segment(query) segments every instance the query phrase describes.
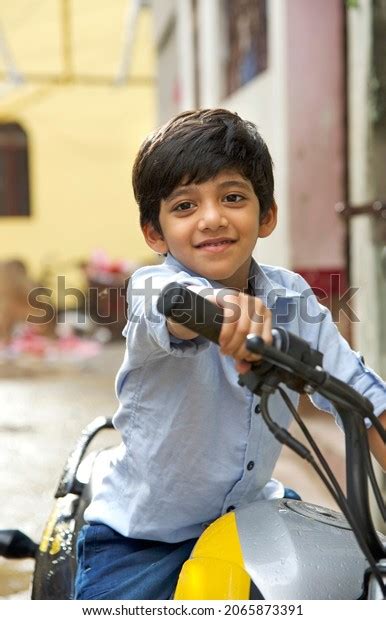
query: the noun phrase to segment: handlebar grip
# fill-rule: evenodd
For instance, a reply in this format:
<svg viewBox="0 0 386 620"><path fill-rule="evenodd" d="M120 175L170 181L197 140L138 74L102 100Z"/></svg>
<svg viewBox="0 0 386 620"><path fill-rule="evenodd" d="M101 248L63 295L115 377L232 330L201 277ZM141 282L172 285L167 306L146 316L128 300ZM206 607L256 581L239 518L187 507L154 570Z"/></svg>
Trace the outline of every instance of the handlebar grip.
<svg viewBox="0 0 386 620"><path fill-rule="evenodd" d="M223 313L222 309L200 295L185 286L175 282L172 282L163 289L157 302L157 310L165 316L205 337L216 344L219 344L219 339L223 318Z"/></svg>
<svg viewBox="0 0 386 620"><path fill-rule="evenodd" d="M311 344L302 338L282 328L278 327L272 330L273 340L273 346L277 349L285 353L288 353L292 358L307 364L313 367L319 366L322 367L323 363L323 354L318 350L311 348Z"/></svg>

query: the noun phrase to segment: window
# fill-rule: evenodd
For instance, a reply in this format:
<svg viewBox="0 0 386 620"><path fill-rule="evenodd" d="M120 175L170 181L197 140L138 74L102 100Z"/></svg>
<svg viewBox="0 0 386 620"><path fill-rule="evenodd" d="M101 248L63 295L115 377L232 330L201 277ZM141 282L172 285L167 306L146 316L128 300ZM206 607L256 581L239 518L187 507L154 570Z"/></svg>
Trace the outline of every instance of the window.
<svg viewBox="0 0 386 620"><path fill-rule="evenodd" d="M28 162L28 150L27 135L20 125L16 123L0 123L0 216L30 216L30 210L29 181Z"/></svg>
<svg viewBox="0 0 386 620"><path fill-rule="evenodd" d="M226 56L226 81L227 95L229 95L255 77L267 68L267 19L266 0L224 0L224 6L226 29L228 36L228 50Z"/></svg>

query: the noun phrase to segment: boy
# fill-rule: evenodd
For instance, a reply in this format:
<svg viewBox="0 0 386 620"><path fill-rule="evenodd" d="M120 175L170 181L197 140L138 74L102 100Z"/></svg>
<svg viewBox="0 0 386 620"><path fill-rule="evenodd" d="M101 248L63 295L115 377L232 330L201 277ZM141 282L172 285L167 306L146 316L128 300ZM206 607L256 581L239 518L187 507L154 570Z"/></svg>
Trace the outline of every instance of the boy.
<svg viewBox="0 0 386 620"><path fill-rule="evenodd" d="M145 140L139 152L133 170L134 192L139 205L141 226L146 242L156 252L167 256L162 265L140 269L133 275L129 289L129 320L124 331L127 341L126 354L115 384L120 403L113 422L122 435L122 444L86 514L87 524L78 539L77 599L166 599L172 596L180 570L205 527L223 513L258 499L283 498L283 486L270 478L281 448L254 411L259 399L237 385L238 374L247 371L253 358L244 345L247 333L258 334L271 343L271 324L282 324L324 352L324 367L373 401L375 413L385 420L386 390L384 383L341 338L327 310L320 306L301 277L284 269L259 265L251 258L257 239L271 235L277 219L271 156L254 125L225 110L216 109L182 113ZM195 286L230 289L222 302L226 318L220 333L220 348L160 315L155 307L161 288L173 281ZM274 396L272 409L279 424L289 426L289 416L281 399ZM372 430L368 431L373 452L385 467L384 445ZM331 405L318 395L313 398L317 406L331 411ZM288 391L292 402L297 405L298 395Z"/></svg>

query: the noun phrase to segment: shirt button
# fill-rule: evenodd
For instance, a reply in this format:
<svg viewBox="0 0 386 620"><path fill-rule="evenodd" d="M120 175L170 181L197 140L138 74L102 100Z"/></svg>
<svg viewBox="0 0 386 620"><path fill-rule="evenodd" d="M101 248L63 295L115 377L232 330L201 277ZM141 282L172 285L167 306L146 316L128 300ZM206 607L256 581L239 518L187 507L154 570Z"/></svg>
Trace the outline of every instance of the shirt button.
<svg viewBox="0 0 386 620"><path fill-rule="evenodd" d="M251 462L248 462L247 466L247 470L250 471L254 468L254 461L249 461Z"/></svg>
<svg viewBox="0 0 386 620"><path fill-rule="evenodd" d="M232 506L229 506L226 510L227 513L232 511L235 510L235 506L231 505Z"/></svg>
<svg viewBox="0 0 386 620"><path fill-rule="evenodd" d="M257 404L255 408L255 413L258 414L261 412L261 409L259 404Z"/></svg>

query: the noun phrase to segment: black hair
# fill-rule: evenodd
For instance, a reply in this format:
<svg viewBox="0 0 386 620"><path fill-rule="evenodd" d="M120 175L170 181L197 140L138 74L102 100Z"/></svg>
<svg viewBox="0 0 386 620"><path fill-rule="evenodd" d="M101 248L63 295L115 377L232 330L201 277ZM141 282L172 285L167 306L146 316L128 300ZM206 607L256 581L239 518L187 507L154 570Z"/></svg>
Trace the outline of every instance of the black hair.
<svg viewBox="0 0 386 620"><path fill-rule="evenodd" d="M214 177L223 170L234 169L251 182L260 204L261 218L265 216L274 201L274 183L271 157L268 148L253 123L243 120L236 114L224 109L204 109L180 113L159 129L148 136L140 148L134 164L132 178L134 194L139 207L141 227L150 222L160 234L159 215L161 200L166 199L178 185L205 182Z"/></svg>

